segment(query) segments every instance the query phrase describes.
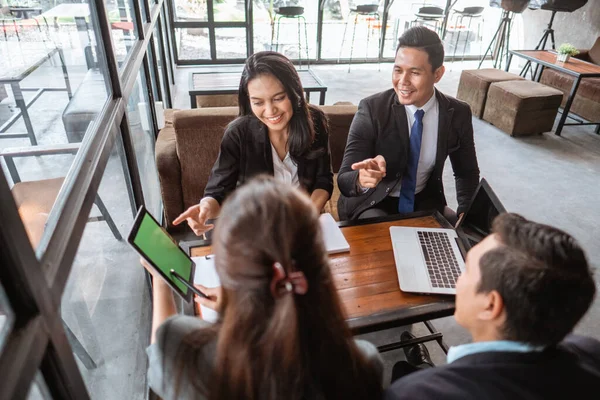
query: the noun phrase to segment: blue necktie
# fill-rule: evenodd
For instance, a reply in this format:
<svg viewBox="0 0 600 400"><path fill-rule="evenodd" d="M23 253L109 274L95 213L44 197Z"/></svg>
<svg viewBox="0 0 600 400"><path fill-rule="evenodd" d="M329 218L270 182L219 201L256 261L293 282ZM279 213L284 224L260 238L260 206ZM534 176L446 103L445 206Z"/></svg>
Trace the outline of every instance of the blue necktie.
<svg viewBox="0 0 600 400"><path fill-rule="evenodd" d="M399 213L409 213L414 211L414 206L416 183L417 170L420 154L423 129L423 119L424 111L420 109L414 113L415 120L411 129L410 140L410 147L406 172L402 179L398 208Z"/></svg>

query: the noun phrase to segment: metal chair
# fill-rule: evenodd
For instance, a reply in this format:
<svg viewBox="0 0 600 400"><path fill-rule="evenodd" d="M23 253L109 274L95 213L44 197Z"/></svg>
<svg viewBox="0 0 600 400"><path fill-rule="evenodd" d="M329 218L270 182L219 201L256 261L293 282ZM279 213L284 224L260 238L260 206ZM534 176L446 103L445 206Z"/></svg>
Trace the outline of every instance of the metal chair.
<svg viewBox="0 0 600 400"><path fill-rule="evenodd" d="M338 62L339 64L343 49L348 25L352 15L354 15L354 20L350 54L348 72L350 72L350 68L352 61L355 38L356 28L359 18L364 18L367 22L367 38L365 60L366 61L368 57L369 44L372 27L371 23L374 18L376 23L380 23L380 16L378 11L379 5L377 4L370 4L368 5L359 5L355 8L350 10L347 18L340 48L340 52L338 58ZM379 37L378 44L380 44L381 38L381 31Z"/></svg>
<svg viewBox="0 0 600 400"><path fill-rule="evenodd" d="M288 6L284 7L280 7L275 10L275 17L274 24L276 24L276 32L275 51L279 51L279 32L281 19L294 19L297 21L298 35L298 54L299 66L301 67L302 63L301 38L301 22L304 28L305 45L307 65L309 68L309 58L308 41L306 21L304 15L304 7L296 6ZM274 41L272 35L271 42L271 48L273 48Z"/></svg>
<svg viewBox="0 0 600 400"><path fill-rule="evenodd" d="M465 54L471 31L471 25L474 18L478 19L481 18L485 7L472 6L474 7L466 7L461 11L455 10L455 23L454 21L455 31L458 32L454 46L453 57L453 61L455 60L457 47L458 47L462 30L462 27L464 27L464 19L468 17L468 23L466 27L467 31L467 35L464 43L461 61L464 61ZM477 38L481 37L480 36L480 21L478 21L477 30Z"/></svg>

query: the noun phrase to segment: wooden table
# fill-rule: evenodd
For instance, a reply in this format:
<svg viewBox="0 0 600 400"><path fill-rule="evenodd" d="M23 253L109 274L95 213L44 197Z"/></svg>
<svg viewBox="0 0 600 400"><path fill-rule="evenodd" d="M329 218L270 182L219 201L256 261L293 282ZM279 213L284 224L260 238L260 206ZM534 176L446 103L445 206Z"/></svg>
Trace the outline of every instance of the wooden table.
<svg viewBox="0 0 600 400"><path fill-rule="evenodd" d="M239 90L241 71L235 72L192 72L190 75L190 85L189 93L191 104L191 108L197 108L197 104L196 95L218 95L237 94ZM307 101L310 101L310 92L316 92L320 93L319 105L324 105L327 88L320 79L311 69L307 70L299 70L298 73L300 77L303 88L306 94Z"/></svg>
<svg viewBox="0 0 600 400"><path fill-rule="evenodd" d="M448 222L438 213L420 212L401 218L395 216L338 223L350 246L350 252L330 256L330 266L335 284L342 301L348 324L355 334L367 333L453 315L455 306L454 296L419 295L402 292L399 286L389 229L390 226L407 226L436 228L443 227L450 228ZM202 256L213 253L209 241L198 240L191 242L182 242L181 246L193 256ZM432 334L419 340L424 341L435 339L444 348L441 338L441 333L436 333L430 324L426 324Z"/></svg>
<svg viewBox="0 0 600 400"><path fill-rule="evenodd" d="M600 66L575 58L571 57L567 63L557 62L557 55L556 51L546 50L510 50L505 71L509 70L513 55L518 56L532 62L538 63L541 67L533 79L539 82L544 68L551 68L575 77L571 90L564 107L562 114L555 132L555 134L560 136L562 130L565 125L597 125L600 129L600 123L596 122L582 123L566 123L570 108L582 79L587 78L595 78L600 77Z"/></svg>

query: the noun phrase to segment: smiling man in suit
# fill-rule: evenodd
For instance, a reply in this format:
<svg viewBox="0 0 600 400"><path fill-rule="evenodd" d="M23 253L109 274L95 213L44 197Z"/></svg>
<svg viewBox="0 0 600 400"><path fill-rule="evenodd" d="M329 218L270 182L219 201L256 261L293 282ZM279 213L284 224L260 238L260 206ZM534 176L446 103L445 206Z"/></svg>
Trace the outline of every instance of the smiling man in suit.
<svg viewBox="0 0 600 400"><path fill-rule="evenodd" d="M443 64L444 54L443 44L436 33L425 27L415 27L406 31L399 39L392 78L393 88L376 94L362 100L351 125L342 163L338 176L338 185L341 192L338 207L341 220L372 217L432 209L440 210L452 223L456 222L456 214L446 206L442 177L445 160L449 155L455 175L459 214L464 212L479 183L479 170L474 146L471 110L467 104L439 92L434 86L442 77L445 71Z"/></svg>

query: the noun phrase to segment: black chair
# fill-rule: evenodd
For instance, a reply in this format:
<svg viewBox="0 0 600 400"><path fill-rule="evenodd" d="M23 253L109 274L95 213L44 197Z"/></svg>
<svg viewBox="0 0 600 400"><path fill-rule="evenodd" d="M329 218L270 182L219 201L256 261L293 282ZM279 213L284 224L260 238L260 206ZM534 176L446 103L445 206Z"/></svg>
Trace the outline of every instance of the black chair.
<svg viewBox="0 0 600 400"><path fill-rule="evenodd" d="M285 7L280 7L275 10L275 18L274 22L276 25L276 34L275 51L279 51L279 31L281 19L294 19L297 21L298 33L298 52L299 66L302 66L301 35L301 22L304 28L305 44L307 66L309 66L309 58L308 41L306 21L304 15L304 7L296 6L287 6ZM272 36L271 45L271 49L274 43Z"/></svg>
<svg viewBox="0 0 600 400"><path fill-rule="evenodd" d="M410 27L421 25L432 27L441 37L442 35L441 29L442 29L445 16L444 9L436 6L424 6L419 8L417 13L415 13L416 18L411 23Z"/></svg>
<svg viewBox="0 0 600 400"><path fill-rule="evenodd" d="M468 23L466 27L467 31L467 35L464 43L461 61L464 61L465 54L471 31L471 25L474 18L477 19L482 18L482 15L486 7L472 6L474 7L466 7L461 11L455 10L455 23L454 21L455 32L457 32L456 39L454 46L453 57L453 61L455 60L457 48L459 44L462 28L464 25L464 20L468 18ZM477 28L477 38L481 37L480 36L480 31L481 21L478 21Z"/></svg>
<svg viewBox="0 0 600 400"><path fill-rule="evenodd" d="M370 4L366 5L359 5L355 8L350 10L347 18L340 48L340 52L338 58L339 63L343 49L347 30L352 14L354 16L353 31L350 51L350 55L348 71L349 72L352 61L355 38L356 26L360 17L365 19L367 23L367 37L365 61L367 60L368 56L370 36L372 27L371 22L373 18L374 18L378 24L380 21L380 17L378 9L380 5L376 4ZM378 42L378 50L379 52L381 37L381 31L380 33Z"/></svg>

